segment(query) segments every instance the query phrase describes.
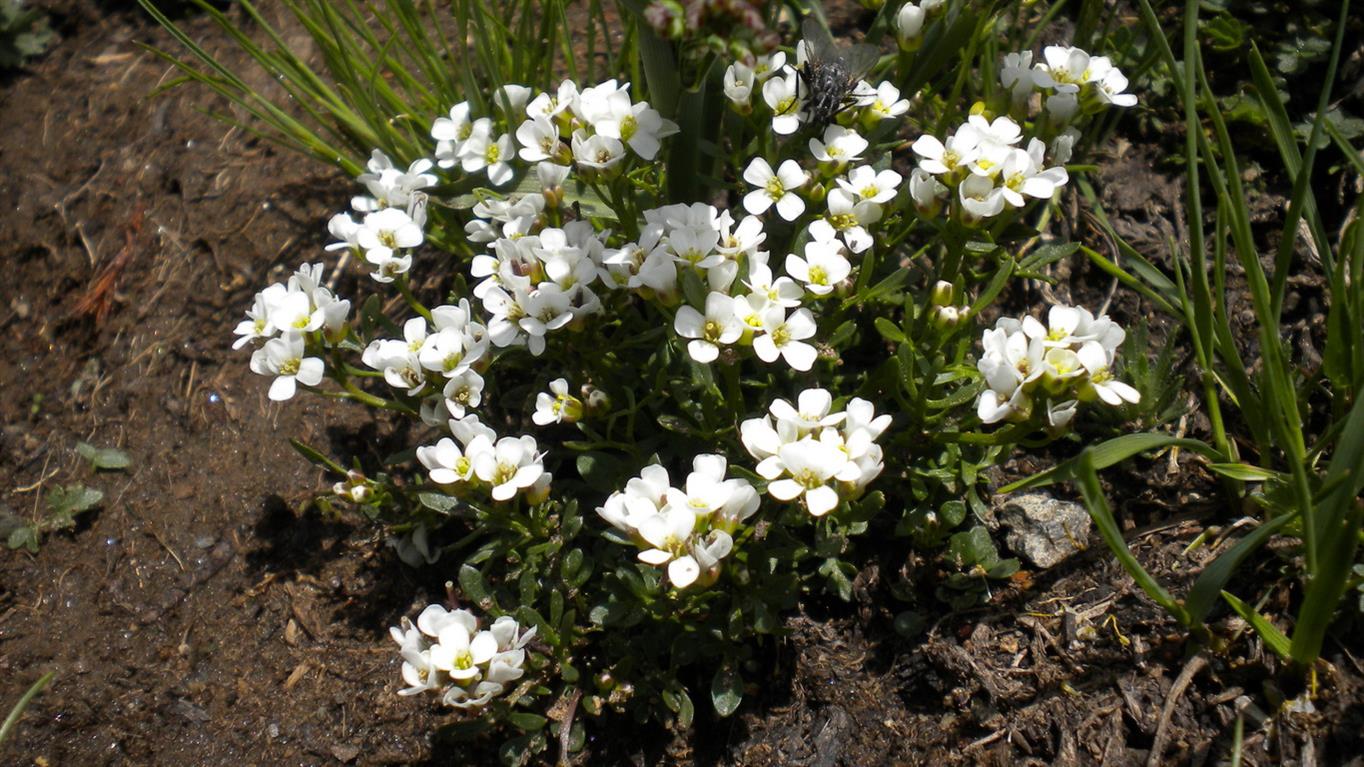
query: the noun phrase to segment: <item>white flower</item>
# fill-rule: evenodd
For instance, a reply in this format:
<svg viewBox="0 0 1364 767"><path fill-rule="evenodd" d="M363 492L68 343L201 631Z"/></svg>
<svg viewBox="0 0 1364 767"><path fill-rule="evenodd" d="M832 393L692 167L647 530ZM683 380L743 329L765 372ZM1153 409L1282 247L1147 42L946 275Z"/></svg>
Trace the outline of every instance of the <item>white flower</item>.
<svg viewBox="0 0 1364 767"><path fill-rule="evenodd" d="M607 120L617 119L630 112L631 104L629 93L629 83L618 84L616 80L612 79L599 84L583 89L573 102L572 109L582 122L596 129L600 123Z"/></svg>
<svg viewBox="0 0 1364 767"><path fill-rule="evenodd" d="M698 516L685 506L668 506L661 512L642 520L638 531L641 537L653 547L640 552L637 557L645 563L657 566L667 564L669 579L676 588L685 588L696 581L700 573L700 567L696 560L686 549Z"/></svg>
<svg viewBox="0 0 1364 767"><path fill-rule="evenodd" d="M437 643L430 648L432 666L448 674L457 684L475 679L482 674L480 666L489 663L497 651L497 642L491 633L483 631L473 635L463 622L450 622L439 631Z"/></svg>
<svg viewBox="0 0 1364 767"><path fill-rule="evenodd" d="M812 516L823 516L838 506L839 498L837 491L827 484L849 464L846 454L826 441L807 437L796 442L782 445L777 457L786 476L768 483L768 493L778 500L789 501L801 498Z"/></svg>
<svg viewBox="0 0 1364 767"><path fill-rule="evenodd" d="M883 81L875 88L874 92L864 95L859 102L865 109L864 113L873 125L884 119L896 118L907 113L910 106L909 100L901 98L900 91L891 82Z"/></svg>
<svg viewBox="0 0 1364 767"><path fill-rule="evenodd" d="M642 102L630 106L628 112L595 122L594 127L598 134L618 139L626 144L640 157L645 160L654 160L661 145L660 140L678 132L677 124L664 118L646 103Z"/></svg>
<svg viewBox="0 0 1364 767"><path fill-rule="evenodd" d="M599 134L585 138L580 131L574 133L572 140L572 153L575 160L580 166L599 171L606 171L618 165L625 156L625 146L619 139Z"/></svg>
<svg viewBox="0 0 1364 767"><path fill-rule="evenodd" d="M431 134L437 141L435 156L438 165L443 168L449 168L458 163L462 144L473 134L474 126L470 118L469 106L466 101L452 106L448 117L442 117L435 120L432 127Z"/></svg>
<svg viewBox="0 0 1364 767"><path fill-rule="evenodd" d="M424 238L421 228L405 211L395 208L386 208L365 216L362 226L356 234L356 242L363 251L367 261L379 269L374 274L376 280L383 282L391 281L395 275L405 273L410 267L411 255L399 256L397 252L422 245Z"/></svg>
<svg viewBox="0 0 1364 767"><path fill-rule="evenodd" d="M498 186L508 183L514 175L514 171L509 161L515 156L515 149L511 135L505 134L494 140L489 133L476 129L460 150L461 166L465 173L475 173L481 170L485 171L491 184Z"/></svg>
<svg viewBox="0 0 1364 767"><path fill-rule="evenodd" d="M924 216L929 217L935 216L940 209L942 204L950 195L950 189L939 181L922 167L917 167L912 171L909 183L910 196L914 201L917 210Z"/></svg>
<svg viewBox="0 0 1364 767"><path fill-rule="evenodd" d="M809 150L816 160L840 166L848 162L860 159L862 153L868 146L867 140L855 132L836 124L831 124L825 128L822 141L812 137L809 141Z"/></svg>
<svg viewBox="0 0 1364 767"><path fill-rule="evenodd" d="M815 335L817 325L808 309L798 309L788 317L781 306L773 305L765 309L761 314L763 334L754 339L753 348L759 358L768 363L774 362L779 356L793 369L802 372L810 370L818 354L816 348L803 341Z"/></svg>
<svg viewBox="0 0 1364 767"><path fill-rule="evenodd" d="M667 503L671 506L687 509L699 517L707 517L724 507L729 501L735 487L725 481L727 462L723 455L715 454L696 455L693 460L693 471L688 477L685 483L685 490L669 487L666 493Z"/></svg>
<svg viewBox="0 0 1364 767"><path fill-rule="evenodd" d="M274 401L284 401L292 398L296 390L296 382L309 386L315 386L321 382L325 369L322 359L315 357L305 357L305 342L301 333L289 332L282 336L268 340L261 349L254 352L250 364L250 369L257 374L277 376L269 388L268 397Z"/></svg>
<svg viewBox="0 0 1364 767"><path fill-rule="evenodd" d="M403 660L401 671L403 679L408 686L397 693L404 697L438 689L441 683L441 675L431 662L428 643L417 629L413 628L404 616L401 627L390 627L390 634L400 647L400 655Z"/></svg>
<svg viewBox="0 0 1364 767"><path fill-rule="evenodd" d="M549 382L550 392L541 392L537 394L536 409L532 417L533 422L541 426L553 423L573 423L581 418L583 411L583 402L569 393L567 379L559 378Z"/></svg>
<svg viewBox="0 0 1364 767"><path fill-rule="evenodd" d="M743 202L745 210L754 215L762 215L775 203L779 216L788 221L793 221L805 211L805 201L792 191L806 184L809 178L794 160L786 160L775 173L765 159L755 156L745 170L743 176L745 181L759 188L745 195Z"/></svg>
<svg viewBox="0 0 1364 767"><path fill-rule="evenodd" d="M836 285L848 277L851 270L851 263L842 255L843 249L842 244L836 240L819 241L812 240L807 242L804 249L805 255L803 259L793 254L788 254L785 264L786 271L797 280L805 284L806 290L815 295L822 296L830 294Z"/></svg>
<svg viewBox="0 0 1364 767"><path fill-rule="evenodd" d="M538 162L557 157L562 146L557 128L549 118L529 118L519 126L516 132L516 139L522 146L517 155L526 162Z"/></svg>
<svg viewBox="0 0 1364 767"><path fill-rule="evenodd" d="M1005 202L1003 190L995 186L993 180L988 177L973 174L966 177L959 186L959 198L963 209L970 218L979 220L995 216L1002 212Z"/></svg>
<svg viewBox="0 0 1364 767"><path fill-rule="evenodd" d="M916 47L922 32L926 16L925 10L912 2L906 2L895 15L895 30L897 41L907 50Z"/></svg>
<svg viewBox="0 0 1364 767"><path fill-rule="evenodd" d="M918 166L927 172L936 175L953 173L960 167L967 166L974 162L979 153L980 137L970 124L962 124L945 144L932 135L924 134L913 143L912 149L920 158Z"/></svg>
<svg viewBox="0 0 1364 767"><path fill-rule="evenodd" d="M537 454L537 445L533 436L523 436L519 438L505 437L498 440L493 450L481 452L473 457L474 472L480 480L492 485L491 496L496 501L509 501L518 491L530 488L546 474L543 468L541 454Z"/></svg>
<svg viewBox="0 0 1364 767"><path fill-rule="evenodd" d="M725 95L736 107L747 108L750 103L753 87L756 81L755 74L752 69L740 62L735 62L726 69L723 82L723 90Z"/></svg>
<svg viewBox="0 0 1364 767"><path fill-rule="evenodd" d="M772 126L773 132L779 135L790 135L800 128L800 113L802 105L797 95L797 73L791 67L782 67L780 76L773 76L763 84L762 92L764 100L773 112Z"/></svg>
<svg viewBox="0 0 1364 767"><path fill-rule="evenodd" d="M811 223L808 231L815 240L829 240L841 235L850 252L861 253L871 247L874 241L870 233L865 227L880 220L883 212L881 205L868 200L858 201L855 196L843 188L830 190L826 198L828 209L826 216Z"/></svg>
<svg viewBox="0 0 1364 767"><path fill-rule="evenodd" d="M734 312L734 299L724 293L712 292L707 295L704 315L689 305L680 306L674 321L674 329L680 337L692 339L688 345L688 353L695 361L708 364L718 358L720 346L735 343L743 333L743 326Z"/></svg>
<svg viewBox="0 0 1364 767"><path fill-rule="evenodd" d="M1000 80L1003 87L1010 89L1013 103L1017 105L1023 104L1036 86L1032 65L1033 51L1022 51L1008 54L1004 57L1000 71Z"/></svg>
<svg viewBox="0 0 1364 767"><path fill-rule="evenodd" d="M1064 164L1070 161L1075 143L1081 136L1080 130L1072 126L1068 127L1054 138L1050 147L1050 153L1056 163Z"/></svg>
<svg viewBox="0 0 1364 767"><path fill-rule="evenodd" d="M526 108L526 115L532 119L544 118L554 120L566 115L579 97L579 93L576 83L570 80L565 80L560 83L555 96L548 93L540 93L531 100Z"/></svg>
<svg viewBox="0 0 1364 767"><path fill-rule="evenodd" d="M1033 138L1028 150L1016 149L1010 151L1001 167L999 179L1002 183L1001 191L1007 203L1015 207L1022 207L1026 202L1024 195L1037 199L1050 199L1058 188L1068 180L1068 175L1063 167L1041 168L1044 145L1039 139Z"/></svg>
<svg viewBox="0 0 1364 767"><path fill-rule="evenodd" d="M464 417L468 408L477 407L481 402L481 396L484 386L484 380L478 373L471 369L467 369L449 378L443 391L446 407L452 416L456 418Z"/></svg>
<svg viewBox="0 0 1364 767"><path fill-rule="evenodd" d="M1099 342L1090 341L1083 344L1077 354L1080 362L1089 374L1089 384L1100 400L1111 406L1118 406L1124 403L1138 403L1142 397L1136 389L1125 383L1113 378L1111 370L1112 357Z"/></svg>
<svg viewBox="0 0 1364 767"><path fill-rule="evenodd" d="M471 460L450 437L440 439L435 446L420 446L415 451L419 462L428 470L431 481L437 484L445 485L469 481L474 474ZM468 452L475 453L487 448L481 443Z"/></svg>
<svg viewBox="0 0 1364 767"><path fill-rule="evenodd" d="M1137 97L1133 94L1129 94L1125 92L1128 85L1128 80L1118 69L1114 68L1108 71L1097 84L1096 92L1103 103L1121 107L1131 107L1137 103Z"/></svg>
<svg viewBox="0 0 1364 767"><path fill-rule="evenodd" d="M870 166L859 166L848 173L846 178L835 179L841 188L857 197L861 201L868 201L876 203L886 203L894 198L902 177L899 173L889 169L878 172Z"/></svg>
<svg viewBox="0 0 1364 767"><path fill-rule="evenodd" d="M280 299L288 290L282 284L275 283L254 295L252 308L247 311L247 319L241 321L232 332L240 337L235 341L232 348L238 349L255 340L271 338L280 331L271 318L270 307Z"/></svg>
<svg viewBox="0 0 1364 767"><path fill-rule="evenodd" d="M1076 92L1080 86L1092 81L1093 73L1090 68L1091 59L1088 53L1076 47L1048 46L1043 51L1045 61L1035 64L1035 79L1038 85L1042 87L1055 89L1060 92Z"/></svg>
<svg viewBox="0 0 1364 767"><path fill-rule="evenodd" d="M399 559L409 566L418 567L435 563L440 558L441 550L431 551L429 543L429 530L425 524L418 524L407 533L386 538L385 543L393 548Z"/></svg>
<svg viewBox="0 0 1364 767"><path fill-rule="evenodd" d="M830 413L833 399L831 392L821 388L812 388L803 391L798 395L795 407L785 399L775 399L769 407L769 412L778 422L801 434L826 426L835 426L845 421L846 413Z"/></svg>
<svg viewBox="0 0 1364 767"><path fill-rule="evenodd" d="M755 260L750 262L749 279L743 284L764 302L787 308L793 308L799 306L804 293L802 288L791 277L783 276L773 280L771 270L767 263ZM738 312L736 307L736 317Z"/></svg>
<svg viewBox="0 0 1364 767"><path fill-rule="evenodd" d="M437 178L428 172L433 164L431 160L425 158L414 161L405 172L395 168L390 159L381 151L375 148L367 165L369 172L357 177L357 181L366 187L372 198L358 197L352 201L352 207L360 212L371 212L387 207L408 208L419 190L437 185Z"/></svg>
<svg viewBox="0 0 1364 767"><path fill-rule="evenodd" d="M979 175L993 177L998 174L1000 167L1013 146L1021 140L1021 127L1007 116L1001 116L990 122L982 114L969 116L968 121L978 138L978 152L970 167L971 173Z"/></svg>

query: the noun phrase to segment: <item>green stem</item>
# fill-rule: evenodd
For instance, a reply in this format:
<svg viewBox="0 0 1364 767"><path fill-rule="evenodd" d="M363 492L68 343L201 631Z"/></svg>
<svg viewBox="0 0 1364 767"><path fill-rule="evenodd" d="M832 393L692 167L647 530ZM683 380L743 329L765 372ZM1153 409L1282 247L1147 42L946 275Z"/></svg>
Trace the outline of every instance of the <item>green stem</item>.
<svg viewBox="0 0 1364 767"><path fill-rule="evenodd" d="M432 316L429 310L415 297L410 288L406 275L398 275L395 279L393 283L408 304L411 309L421 316L429 323L433 323Z"/></svg>

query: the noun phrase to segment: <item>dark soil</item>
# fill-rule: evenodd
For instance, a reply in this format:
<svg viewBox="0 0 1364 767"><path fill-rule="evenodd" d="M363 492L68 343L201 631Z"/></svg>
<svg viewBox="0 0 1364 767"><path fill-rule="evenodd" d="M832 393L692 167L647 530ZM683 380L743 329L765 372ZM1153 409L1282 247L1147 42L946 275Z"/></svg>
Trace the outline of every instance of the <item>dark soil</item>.
<svg viewBox="0 0 1364 767"><path fill-rule="evenodd" d="M168 45L168 37L138 14L83 0L53 4L63 39L31 69L0 83L0 251L9 284L0 294L0 470L7 477L0 512L36 519L48 488L77 482L104 490L104 508L44 540L39 555L0 550L0 714L47 670L57 674L0 750L0 763L20 765L465 764L491 759L432 744L429 734L453 717L424 701L397 697L399 662L386 628L438 596L439 567L416 573L400 564L371 525L300 511L325 480L286 444L291 435L316 444L365 444L383 432L363 411L304 397L275 408L229 334L256 289L303 261L319 259L326 217L351 195L350 183L335 172L226 128L197 110L222 107L194 88L148 98L172 73L132 41ZM871 595L839 614L794 614L739 715L729 720L700 719L691 733L655 741L623 722L593 722L593 752L575 762L771 765L988 764L1218 764L1228 759L1237 712L1245 720L1243 764L1359 764L1364 673L1346 649L1332 642L1314 713L1283 714L1273 659L1245 633L1224 658L1187 657L1182 631L1144 597L1096 541L1093 548L1049 572L1021 574L973 611L942 615L915 639L900 639L875 581L925 564L893 561L861 580ZM1127 473L1111 472L1137 556L1178 593L1210 557L1208 546L1187 555L1185 547L1209 527L1230 522L1206 502L1212 486L1191 462L1166 460ZM1120 157L1122 181L1108 199L1127 236L1146 226L1157 250L1178 189L1139 148ZM123 448L134 461L128 471L94 473L75 451L77 441ZM185 21L204 46L237 64L241 56L204 19ZM1080 289L1102 297L1108 283L1082 269Z"/></svg>

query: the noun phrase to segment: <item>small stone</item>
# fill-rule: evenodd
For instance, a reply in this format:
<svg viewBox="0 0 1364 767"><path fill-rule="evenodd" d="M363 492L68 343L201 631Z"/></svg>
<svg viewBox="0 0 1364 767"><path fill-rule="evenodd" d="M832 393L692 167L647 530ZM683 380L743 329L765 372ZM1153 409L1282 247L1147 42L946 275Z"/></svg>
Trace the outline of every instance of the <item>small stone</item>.
<svg viewBox="0 0 1364 767"><path fill-rule="evenodd" d="M999 508L997 513L1000 523L1007 530L1006 541L1011 550L1028 560L1039 569L1050 568L1076 553L1087 548L1092 521L1083 505L1074 502L1057 500L1044 493L1029 493L1008 498Z"/></svg>
<svg viewBox="0 0 1364 767"><path fill-rule="evenodd" d="M357 746L348 744L344 745L339 744L332 746L331 751L332 755L339 761L343 763L348 763L353 761L359 756L361 749Z"/></svg>

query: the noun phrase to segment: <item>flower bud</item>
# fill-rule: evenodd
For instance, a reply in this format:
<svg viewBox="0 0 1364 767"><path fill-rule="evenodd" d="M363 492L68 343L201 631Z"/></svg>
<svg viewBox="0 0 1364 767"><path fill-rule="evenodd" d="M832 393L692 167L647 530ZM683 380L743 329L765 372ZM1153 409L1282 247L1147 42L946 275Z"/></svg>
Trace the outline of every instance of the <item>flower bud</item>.
<svg viewBox="0 0 1364 767"><path fill-rule="evenodd" d="M931 305L935 307L946 307L951 305L953 296L955 291L955 287L951 282L940 280L935 282L930 298Z"/></svg>

